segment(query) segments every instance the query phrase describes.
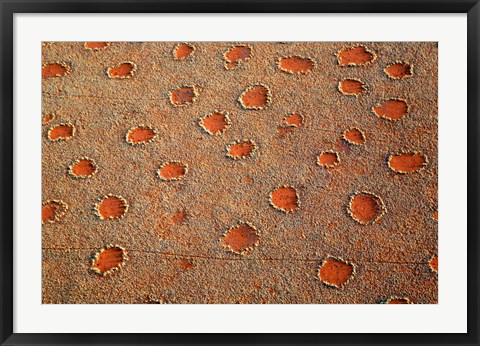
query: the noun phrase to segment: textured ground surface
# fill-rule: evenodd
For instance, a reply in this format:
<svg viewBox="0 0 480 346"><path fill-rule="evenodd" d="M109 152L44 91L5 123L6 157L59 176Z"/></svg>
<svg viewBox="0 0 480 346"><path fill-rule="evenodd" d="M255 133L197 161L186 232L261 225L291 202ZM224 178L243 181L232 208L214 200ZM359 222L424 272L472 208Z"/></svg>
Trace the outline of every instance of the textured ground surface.
<svg viewBox="0 0 480 346"><path fill-rule="evenodd" d="M173 52L178 43L113 43L109 45L59 42L43 44L42 175L44 204L42 209L43 303L328 303L375 304L396 296L393 302L437 303L438 278L435 269L437 250L437 45L433 43L250 43L250 52L240 48L224 55L235 43L194 42ZM353 66L335 55L343 49L357 46L361 64ZM238 99L245 89L262 84L269 95L258 90L243 100L263 109L244 109ZM217 134L211 135L200 126L213 111L222 114L210 119ZM343 133L354 127L364 135L352 134L361 144L347 143ZM406 79L391 79L384 70L394 62L402 62L387 71L402 75L408 63ZM272 197L291 212L287 213L271 206ZM269 195L281 186L293 187L282 195ZM371 193L351 206L352 197L363 192ZM252 142L255 148L249 158L228 157L248 153ZM405 174L391 169L399 165L413 172ZM392 160L389 155L409 154ZM385 111L398 120L384 118ZM177 180L162 179L185 174ZM179 166L164 166L173 160ZM295 57L278 64L280 58ZM142 138L150 141L135 146ZM237 142L243 144L226 150ZM107 196L100 209L97 205Z"/></svg>

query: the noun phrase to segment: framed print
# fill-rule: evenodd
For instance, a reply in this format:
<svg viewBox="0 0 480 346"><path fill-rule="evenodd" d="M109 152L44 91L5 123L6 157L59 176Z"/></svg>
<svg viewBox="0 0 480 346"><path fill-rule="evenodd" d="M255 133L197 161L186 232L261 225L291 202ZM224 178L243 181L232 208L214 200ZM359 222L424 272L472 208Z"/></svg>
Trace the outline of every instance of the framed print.
<svg viewBox="0 0 480 346"><path fill-rule="evenodd" d="M419 2L353 1L272 2L252 1L221 2L108 2L40 2L2 1L2 231L2 344L281 344L478 344L477 178L478 172L478 1Z"/></svg>

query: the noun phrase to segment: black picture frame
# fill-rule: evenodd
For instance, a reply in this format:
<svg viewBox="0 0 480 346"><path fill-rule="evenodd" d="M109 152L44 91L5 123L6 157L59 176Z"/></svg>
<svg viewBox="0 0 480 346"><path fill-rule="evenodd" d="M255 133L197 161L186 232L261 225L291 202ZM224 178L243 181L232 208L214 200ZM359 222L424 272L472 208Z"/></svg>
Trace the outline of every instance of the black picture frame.
<svg viewBox="0 0 480 346"><path fill-rule="evenodd" d="M415 344L478 345L479 309L479 263L478 250L480 246L478 235L479 157L479 114L480 93L479 52L480 48L479 33L480 0L364 0L246 0L164 1L160 0L80 1L53 0L27 1L0 0L1 22L1 113L0 117L1 143L0 173L1 177L1 197L0 218L2 227L0 232L1 246L0 260L1 278L1 303L0 340L3 345L60 345L89 344L102 345L112 344L116 345L221 344L335 344ZM13 332L13 234L14 230L13 215L13 182L15 178L13 168L14 153L13 140L13 19L14 13L158 13L272 13L467 13L468 39L468 140L468 311L468 332L464 334L268 334L78 334L30 334Z"/></svg>

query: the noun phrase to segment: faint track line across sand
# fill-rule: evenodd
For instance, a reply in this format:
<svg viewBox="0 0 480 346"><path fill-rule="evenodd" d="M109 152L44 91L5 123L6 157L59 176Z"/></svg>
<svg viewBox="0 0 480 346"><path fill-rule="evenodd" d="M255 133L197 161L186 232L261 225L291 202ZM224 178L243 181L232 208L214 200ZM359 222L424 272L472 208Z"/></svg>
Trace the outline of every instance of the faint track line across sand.
<svg viewBox="0 0 480 346"><path fill-rule="evenodd" d="M130 249L126 249L127 252L132 253L138 252L141 253L147 253L160 255L168 257L173 257L174 259L183 258L193 258L211 260L238 261L251 261L256 262L267 261L290 262L317 262L319 263L323 261L323 259L310 259L288 258L236 258L216 257L200 255L184 254L180 254L157 251L146 250ZM384 261L364 260L360 263L387 264L410 265L428 265L428 262L414 262L388 261ZM42 248L42 250L59 251L96 251L92 248Z"/></svg>

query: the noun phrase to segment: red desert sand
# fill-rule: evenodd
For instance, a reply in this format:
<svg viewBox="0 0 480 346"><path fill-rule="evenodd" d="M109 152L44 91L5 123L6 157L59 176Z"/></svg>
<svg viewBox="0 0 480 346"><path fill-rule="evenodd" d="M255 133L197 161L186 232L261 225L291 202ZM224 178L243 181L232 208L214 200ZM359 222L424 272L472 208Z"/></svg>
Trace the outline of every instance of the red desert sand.
<svg viewBox="0 0 480 346"><path fill-rule="evenodd" d="M39 121L42 131L42 301L46 304L434 304L438 302L438 188L437 43L427 42L49 42L42 45L42 108Z"/></svg>

